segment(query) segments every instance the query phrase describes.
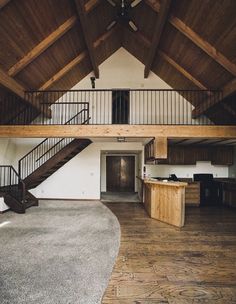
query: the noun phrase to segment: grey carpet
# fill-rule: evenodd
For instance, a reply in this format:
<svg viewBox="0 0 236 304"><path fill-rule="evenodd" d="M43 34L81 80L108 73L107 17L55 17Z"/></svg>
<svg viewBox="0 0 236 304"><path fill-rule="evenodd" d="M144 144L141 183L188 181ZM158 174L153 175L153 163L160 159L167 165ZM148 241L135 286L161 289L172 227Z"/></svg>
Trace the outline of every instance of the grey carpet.
<svg viewBox="0 0 236 304"><path fill-rule="evenodd" d="M50 201L40 201L40 207L34 207L27 210L26 214L20 215L11 212L0 215L0 224L5 221L10 221L10 223L0 228L0 304L6 304L76 304L95 304L100 302L109 280L116 257L118 253L120 240L120 227L118 221L111 211L100 202Z"/></svg>

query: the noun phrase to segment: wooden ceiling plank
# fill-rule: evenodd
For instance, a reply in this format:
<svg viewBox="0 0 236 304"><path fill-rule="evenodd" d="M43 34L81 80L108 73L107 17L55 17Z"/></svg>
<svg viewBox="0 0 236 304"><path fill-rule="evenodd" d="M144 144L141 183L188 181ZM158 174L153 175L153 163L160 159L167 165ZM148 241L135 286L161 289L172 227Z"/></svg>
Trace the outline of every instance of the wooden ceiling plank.
<svg viewBox="0 0 236 304"><path fill-rule="evenodd" d="M184 35L188 38L196 45L200 48L225 69L231 73L232 75L236 76L236 65L226 58L223 54L216 50L215 46L214 48L210 43L203 39L195 32L178 18L170 15L169 22Z"/></svg>
<svg viewBox="0 0 236 304"><path fill-rule="evenodd" d="M158 53L160 56L162 58L175 68L178 71L188 79L192 82L198 87L201 89L206 90L207 90L207 87L204 85L193 76L187 71L183 68L171 58L166 54L162 51L159 50Z"/></svg>
<svg viewBox="0 0 236 304"><path fill-rule="evenodd" d="M162 3L157 19L154 31L151 47L147 56L147 59L144 72L144 77L147 78L150 72L153 61L156 54L163 31L168 18L168 16L171 4L171 0L164 0L166 1L162 1Z"/></svg>
<svg viewBox="0 0 236 304"><path fill-rule="evenodd" d="M8 4L11 0L0 0L0 9L1 9Z"/></svg>
<svg viewBox="0 0 236 304"><path fill-rule="evenodd" d="M0 84L4 87L18 96L28 104L32 106L36 109L41 113L43 113L46 117L50 118L51 116L51 111L50 109L46 109L42 107L37 99L32 99L28 100L25 96L25 92L27 89L16 81L15 79L11 77L5 72L1 69L0 70Z"/></svg>
<svg viewBox="0 0 236 304"><path fill-rule="evenodd" d="M168 20L170 24L176 28L179 31L186 37L189 39L206 53L213 59L217 62L225 69L231 73L232 75L236 76L236 65L227 58L214 47L212 45L202 38L182 21L178 18L172 15L170 15ZM148 5L154 10L159 13L161 8L160 3L153 0L145 0L146 4Z"/></svg>
<svg viewBox="0 0 236 304"><path fill-rule="evenodd" d="M193 109L192 113L192 117L195 118L196 118L205 113L212 107L216 105L216 104L220 102L227 97L235 93L236 93L236 78L234 78L234 79L225 85L222 89L223 95L222 93L222 98L218 99L210 98L206 100Z"/></svg>
<svg viewBox="0 0 236 304"><path fill-rule="evenodd" d="M235 117L236 117L236 112L231 106L224 103L222 105L225 110L230 114Z"/></svg>
<svg viewBox="0 0 236 304"><path fill-rule="evenodd" d="M88 51L90 59L94 72L95 77L98 78L99 78L99 71L97 62L93 46L92 41L90 30L90 27L87 21L87 18L85 8L81 1L77 0L74 0L82 28L84 36Z"/></svg>
<svg viewBox="0 0 236 304"><path fill-rule="evenodd" d="M75 25L77 20L77 16L73 16L67 20L62 24L54 31L36 46L19 61L13 66L10 68L8 72L9 76L14 76L18 73L29 64L42 53L61 37L67 32Z"/></svg>
<svg viewBox="0 0 236 304"><path fill-rule="evenodd" d="M193 76L187 71L183 68L165 53L163 51L159 50L158 49L158 53L161 58L162 58L171 65L184 76L192 82L198 87L203 90L207 90L208 88ZM139 42L146 46L146 47L150 47L151 46L151 42L145 37L140 33L132 33L130 30L129 32L136 38L138 38ZM210 91L208 94L210 95ZM127 27L126 30L128 31Z"/></svg>
<svg viewBox="0 0 236 304"><path fill-rule="evenodd" d="M81 53L75 58L65 66L52 77L39 88L40 91L48 89L51 86L57 81L67 74L71 69L77 65L88 56L88 53L85 51ZM113 29L108 32L106 32L102 35L93 43L93 47L96 49L97 48L103 43L107 41L107 39L109 39L117 29L117 27L114 27Z"/></svg>
<svg viewBox="0 0 236 304"><path fill-rule="evenodd" d="M59 71L52 77L39 88L40 92L41 90L45 90L47 89L53 84L61 78L67 73L74 67L78 64L87 56L87 52L82 52L75 58L71 61Z"/></svg>
<svg viewBox="0 0 236 304"><path fill-rule="evenodd" d="M99 3L100 5L100 0L90 0L86 3L85 4L85 9L86 13L90 13Z"/></svg>

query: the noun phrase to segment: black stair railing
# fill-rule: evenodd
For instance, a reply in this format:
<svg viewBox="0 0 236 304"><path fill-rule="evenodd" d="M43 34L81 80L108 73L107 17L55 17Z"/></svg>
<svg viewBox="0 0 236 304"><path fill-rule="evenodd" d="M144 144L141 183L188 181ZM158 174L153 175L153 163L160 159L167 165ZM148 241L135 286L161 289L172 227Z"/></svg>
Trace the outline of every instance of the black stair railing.
<svg viewBox="0 0 236 304"><path fill-rule="evenodd" d="M14 168L13 166L5 165L1 165L0 168L0 193L4 193L2 194L8 193L21 203L22 203L23 206L25 202L25 185L20 176Z"/></svg>
<svg viewBox="0 0 236 304"><path fill-rule="evenodd" d="M18 167L20 177L24 180L27 177L40 167L47 161L54 156L65 147L75 139L73 138L47 138L39 144L23 157L20 159L18 164L19 168ZM64 125L73 124L76 122L80 122L79 124L89 124L89 118L87 108L81 110L67 121Z"/></svg>

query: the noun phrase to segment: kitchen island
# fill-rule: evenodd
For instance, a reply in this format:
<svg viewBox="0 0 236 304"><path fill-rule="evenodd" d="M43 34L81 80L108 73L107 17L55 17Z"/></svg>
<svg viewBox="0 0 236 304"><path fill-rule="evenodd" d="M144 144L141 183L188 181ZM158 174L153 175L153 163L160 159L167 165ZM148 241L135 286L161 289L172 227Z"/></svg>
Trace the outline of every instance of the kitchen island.
<svg viewBox="0 0 236 304"><path fill-rule="evenodd" d="M142 182L143 189L144 205L146 210L150 217L164 222L178 227L184 227L185 211L185 188L188 184L183 182L165 181L158 181L154 179L143 179L139 178Z"/></svg>

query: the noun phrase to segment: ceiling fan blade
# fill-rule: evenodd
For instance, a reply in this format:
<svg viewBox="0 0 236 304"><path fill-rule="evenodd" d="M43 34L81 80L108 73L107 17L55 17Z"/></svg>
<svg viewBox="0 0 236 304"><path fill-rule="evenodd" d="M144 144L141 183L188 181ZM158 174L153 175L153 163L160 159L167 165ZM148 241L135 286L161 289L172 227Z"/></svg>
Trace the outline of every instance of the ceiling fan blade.
<svg viewBox="0 0 236 304"><path fill-rule="evenodd" d="M136 32L138 29L136 25L135 25L133 21L129 20L128 25L129 23L129 25L132 29L132 30Z"/></svg>
<svg viewBox="0 0 236 304"><path fill-rule="evenodd" d="M112 0L107 0L107 2L109 2L114 8L116 5L116 3Z"/></svg>
<svg viewBox="0 0 236 304"><path fill-rule="evenodd" d="M106 28L107 32L108 31L113 27L114 27L117 22L117 20L116 22L115 20L111 22Z"/></svg>
<svg viewBox="0 0 236 304"><path fill-rule="evenodd" d="M132 7L134 7L138 5L142 0L135 0L129 5Z"/></svg>

